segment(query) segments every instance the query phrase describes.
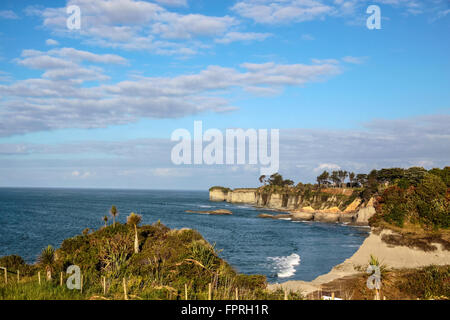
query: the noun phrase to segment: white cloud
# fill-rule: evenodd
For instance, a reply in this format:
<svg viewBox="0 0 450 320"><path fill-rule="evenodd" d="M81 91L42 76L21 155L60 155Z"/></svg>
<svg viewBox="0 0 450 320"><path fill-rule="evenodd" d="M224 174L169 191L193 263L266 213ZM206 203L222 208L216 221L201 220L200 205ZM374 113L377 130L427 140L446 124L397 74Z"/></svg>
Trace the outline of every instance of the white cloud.
<svg viewBox="0 0 450 320"><path fill-rule="evenodd" d="M255 0L246 0L236 3L231 9L243 17L251 19L258 23L275 24L307 21L321 18L332 13L333 8L319 1L311 0Z"/></svg>
<svg viewBox="0 0 450 320"><path fill-rule="evenodd" d="M331 163L321 163L318 167L314 168L314 169L315 172L319 172L325 170L338 170L342 168L339 165Z"/></svg>
<svg viewBox="0 0 450 320"><path fill-rule="evenodd" d="M11 10L4 10L0 11L0 18L14 20L20 18Z"/></svg>
<svg viewBox="0 0 450 320"><path fill-rule="evenodd" d="M181 15L176 13L165 12L160 15L157 22L152 25L152 32L159 35L163 38L170 39L190 39L197 36L214 36L222 34L229 29L229 28L237 23L235 19L228 16L220 17L216 17L194 14Z"/></svg>
<svg viewBox="0 0 450 320"><path fill-rule="evenodd" d="M59 42L53 39L47 39L46 41L46 45L51 46L55 46L59 45Z"/></svg>
<svg viewBox="0 0 450 320"><path fill-rule="evenodd" d="M10 73L6 72L0 70L0 82L8 82L12 80Z"/></svg>
<svg viewBox="0 0 450 320"><path fill-rule="evenodd" d="M82 179L85 179L91 176L92 175L91 172L87 171L81 172L77 170L71 172L71 176L74 177Z"/></svg>
<svg viewBox="0 0 450 320"><path fill-rule="evenodd" d="M193 13L185 14L170 11L155 3L133 0L70 0L66 5L77 5L82 8L81 21L82 28L76 32L70 32L66 26L67 15L64 8L52 8L40 9L36 7L28 7L26 13L39 16L43 19L43 25L60 36L75 37L81 38L85 43L91 45L132 50L143 50L158 54L169 55L176 54L186 56L196 54L200 45L198 41L208 39L212 40L228 32L231 27L235 26L239 23L235 18L228 16L211 16ZM174 0L160 0L160 4L171 5L187 5L186 1Z"/></svg>
<svg viewBox="0 0 450 320"><path fill-rule="evenodd" d="M241 16L262 24L284 24L324 19L328 17L340 17L352 21L361 21L365 16L365 10L369 4L379 4L401 9L404 13L414 15L421 14L427 12L434 13L437 9L444 13L447 8L445 1L439 0L430 1L410 0L241 0L230 9Z"/></svg>
<svg viewBox="0 0 450 320"><path fill-rule="evenodd" d="M163 5L172 6L176 6L187 7L188 5L187 0L155 0L156 2L161 4Z"/></svg>
<svg viewBox="0 0 450 320"><path fill-rule="evenodd" d="M192 172L191 172L190 168L156 168L150 170L151 174L155 176L162 177L182 177L191 176Z"/></svg>
<svg viewBox="0 0 450 320"><path fill-rule="evenodd" d="M233 42L242 41L262 41L273 35L270 33L266 33L244 32L227 32L222 38L218 39L215 40L215 42L224 44L228 44Z"/></svg>
<svg viewBox="0 0 450 320"><path fill-rule="evenodd" d="M0 94L3 98L3 107L0 113L0 121L5 124L0 129L0 135L4 136L29 132L67 128L98 128L134 122L141 118L174 118L197 114L205 111L224 112L237 109L235 105L230 104L230 97L226 95L236 89L241 89L259 95L273 95L279 93L287 86L302 86L312 82L321 81L341 73L341 68L338 63L292 64L281 65L271 62L262 64L244 63L238 68L226 68L218 66L210 66L196 73L169 77L140 77L136 79L106 84L102 82L109 79L101 68L91 63L111 63L122 64L127 60L115 55L101 55L69 48L61 48L44 52L33 50L24 50L21 57L16 60L22 66L43 71L42 77L15 81L9 84L0 85ZM99 81L97 85L84 86L85 81Z"/></svg>

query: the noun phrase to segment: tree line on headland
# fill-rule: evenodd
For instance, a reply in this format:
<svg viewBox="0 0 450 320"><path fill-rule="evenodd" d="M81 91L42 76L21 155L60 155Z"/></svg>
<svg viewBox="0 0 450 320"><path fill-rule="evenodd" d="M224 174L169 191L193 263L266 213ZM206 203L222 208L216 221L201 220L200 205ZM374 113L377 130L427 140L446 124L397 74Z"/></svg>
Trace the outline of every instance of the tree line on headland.
<svg viewBox="0 0 450 320"><path fill-rule="evenodd" d="M293 180L285 179L278 172L268 177L263 175L259 177L259 182L263 184L259 189L263 192L299 193L303 194L312 192L319 193L325 188L348 188L353 189L352 198L360 197L364 202L372 198L376 200L375 202L377 214L372 219L372 224L383 222L400 227L406 224L418 224L425 228L437 229L442 228L446 229L450 227L450 166L443 168L435 168L428 170L421 167L401 168L385 168L378 170L373 170L368 174L349 172L342 170L329 172L325 171L316 177L317 184L304 184L300 182L296 186Z"/></svg>

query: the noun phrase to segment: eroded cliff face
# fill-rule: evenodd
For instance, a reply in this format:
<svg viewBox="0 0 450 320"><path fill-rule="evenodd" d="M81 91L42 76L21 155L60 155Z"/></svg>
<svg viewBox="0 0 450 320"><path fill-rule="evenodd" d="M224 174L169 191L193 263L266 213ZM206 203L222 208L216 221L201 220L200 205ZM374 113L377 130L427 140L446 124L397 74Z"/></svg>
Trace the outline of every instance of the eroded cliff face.
<svg viewBox="0 0 450 320"><path fill-rule="evenodd" d="M228 191L224 189L211 189L209 193L209 197L211 201L227 201L227 199Z"/></svg>
<svg viewBox="0 0 450 320"><path fill-rule="evenodd" d="M266 208L291 212L292 219L299 220L310 220L326 222L334 222L351 223L361 225L367 225L369 218L375 214L375 210L373 206L374 198L364 204L361 198L353 196L351 189L326 189L319 192L312 192L294 193L290 194L273 192L264 192L263 190L254 188L230 189L219 187L215 187L210 189L210 200L215 201L224 201L232 203L245 204Z"/></svg>
<svg viewBox="0 0 450 320"><path fill-rule="evenodd" d="M256 203L256 193L257 189L253 188L243 189L236 189L232 190L224 188L220 188L211 188L209 193L209 197L211 201L224 201L232 203L239 203L255 205Z"/></svg>
<svg viewBox="0 0 450 320"><path fill-rule="evenodd" d="M231 203L239 203L255 205L256 203L256 193L257 189L236 189L228 193L227 201Z"/></svg>
<svg viewBox="0 0 450 320"><path fill-rule="evenodd" d="M336 207L342 210L346 209L351 202L352 206L346 212L353 212L358 210L361 200L350 202L352 196L330 194L322 192L318 194L299 194L301 193L293 194L267 193L257 192L256 199L256 205L273 209L288 210L300 210L305 207L310 207L316 210L325 210Z"/></svg>
<svg viewBox="0 0 450 320"><path fill-rule="evenodd" d="M310 207L315 210L325 210L336 207L345 212L350 213L358 211L361 205L361 199L353 197L348 189L336 190L317 192L287 194L274 192L267 193L255 188L244 188L231 190L226 188L214 187L210 191L210 200L215 201L224 201L232 203L242 203L274 209L285 210L300 210L305 207Z"/></svg>

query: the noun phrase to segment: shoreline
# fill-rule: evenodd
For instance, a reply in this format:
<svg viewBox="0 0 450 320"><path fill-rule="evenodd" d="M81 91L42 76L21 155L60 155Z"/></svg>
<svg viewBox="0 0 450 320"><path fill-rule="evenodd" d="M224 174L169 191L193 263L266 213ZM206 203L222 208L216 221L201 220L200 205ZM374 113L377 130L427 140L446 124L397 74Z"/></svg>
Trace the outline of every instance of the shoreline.
<svg viewBox="0 0 450 320"><path fill-rule="evenodd" d="M397 235L393 230L385 229L378 233L372 228L368 236L354 254L343 262L333 267L328 273L318 276L313 281L292 280L268 285L268 290L275 290L280 289L290 291L299 291L305 296L317 291L321 291L323 285L342 278L347 277L357 276L365 273L371 255L377 257L383 265L391 269L405 269L418 268L433 265L450 265L450 253L441 243L433 242L432 244L436 250L427 251L402 245L391 245L384 242L381 238L386 235Z"/></svg>
<svg viewBox="0 0 450 320"><path fill-rule="evenodd" d="M376 212L374 205L374 197L364 200L357 196L352 197L354 190L346 188L324 189L319 192L321 195L308 196L307 199L297 194L270 193L266 194L259 193L257 188L239 188L232 190L228 188L220 187L210 187L209 196L209 200L213 202L224 202L235 205L246 205L258 209L267 211L284 213L284 216L271 216L267 214L263 214L263 218L290 218L294 221L336 222L362 226L368 226L368 221Z"/></svg>

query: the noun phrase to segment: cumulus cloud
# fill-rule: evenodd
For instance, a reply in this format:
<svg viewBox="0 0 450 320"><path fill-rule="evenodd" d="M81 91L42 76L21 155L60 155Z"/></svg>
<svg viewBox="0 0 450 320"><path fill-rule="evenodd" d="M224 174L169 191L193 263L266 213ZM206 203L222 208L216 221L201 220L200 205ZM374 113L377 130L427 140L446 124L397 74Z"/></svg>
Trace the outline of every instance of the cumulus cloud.
<svg viewBox="0 0 450 320"><path fill-rule="evenodd" d="M196 40L206 38L212 40L220 38L232 28L239 24L236 18L228 16L212 16L194 13L184 14L171 11L160 5L171 6L186 6L188 1L180 0L161 0L156 3L134 0L69 0L67 5L77 5L82 9L81 16L81 28L75 33L67 29L66 24L67 15L64 8L49 8L43 9L36 7L28 7L26 12L31 15L36 15L42 18L44 26L61 36L74 37L79 37L87 43L92 45L133 50L144 50L159 54L170 55L175 54L187 56L197 53L199 44Z"/></svg>
<svg viewBox="0 0 450 320"><path fill-rule="evenodd" d="M292 1L278 0L273 1L267 0L246 0L236 3L231 9L243 17L252 19L256 22L270 24L308 21L321 18L333 11L333 8L319 1L309 0L290 0Z"/></svg>
<svg viewBox="0 0 450 320"><path fill-rule="evenodd" d="M235 19L228 16L220 17L216 17L194 14L181 15L176 13L171 13L167 12L161 14L157 22L152 25L152 32L159 35L163 38L172 39L190 39L197 36L215 36L223 33L237 23Z"/></svg>
<svg viewBox="0 0 450 320"><path fill-rule="evenodd" d="M441 11L446 9L445 0L428 1L414 0L313 0L241 0L231 7L232 10L241 16L262 24L286 24L296 22L300 22L323 19L327 17L342 17L352 20L357 20L365 14L365 8L371 4L387 5L401 9L407 14L417 15L426 12L433 12L441 8Z"/></svg>
<svg viewBox="0 0 450 320"><path fill-rule="evenodd" d="M46 41L46 45L51 46L55 46L59 45L59 42L53 39L47 39Z"/></svg>
<svg viewBox="0 0 450 320"><path fill-rule="evenodd" d="M340 64L323 62L310 65L302 64L277 64L272 62L260 64L244 63L235 68L226 68L218 66L209 66L197 73L170 77L144 77L112 83L103 83L109 78L101 67L93 64L113 64L122 65L128 62L120 56L107 54L100 55L71 48L59 48L43 52L35 50L24 50L16 62L21 65L33 69L42 70L42 77L26 79L0 85L0 93L3 98L0 119L5 125L0 128L0 135L5 136L29 132L67 128L96 128L133 122L141 118L173 118L196 114L207 111L223 112L237 109L225 95L236 89L263 95L280 93L285 86L303 86L314 81L321 81L341 73ZM97 85L83 85L88 81L97 81Z"/></svg>

